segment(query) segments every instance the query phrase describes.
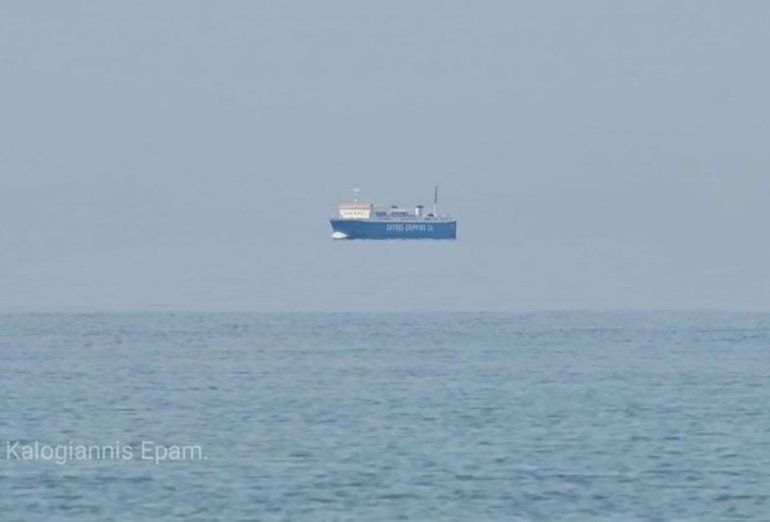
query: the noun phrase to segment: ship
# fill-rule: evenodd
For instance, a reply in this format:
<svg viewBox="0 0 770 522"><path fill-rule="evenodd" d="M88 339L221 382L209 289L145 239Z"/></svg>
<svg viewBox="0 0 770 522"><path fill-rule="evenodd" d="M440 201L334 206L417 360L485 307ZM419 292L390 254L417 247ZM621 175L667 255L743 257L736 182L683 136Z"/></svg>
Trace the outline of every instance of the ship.
<svg viewBox="0 0 770 522"><path fill-rule="evenodd" d="M438 214L438 187L435 187L434 193L433 210L426 213L424 205L417 205L411 208L404 208L394 205L387 207L378 207L373 204L359 201L359 189L354 189L353 201L343 203L338 206L338 216L329 220L333 231L332 238L339 240L366 239L425 239L452 240L456 239L457 221L450 216Z"/></svg>

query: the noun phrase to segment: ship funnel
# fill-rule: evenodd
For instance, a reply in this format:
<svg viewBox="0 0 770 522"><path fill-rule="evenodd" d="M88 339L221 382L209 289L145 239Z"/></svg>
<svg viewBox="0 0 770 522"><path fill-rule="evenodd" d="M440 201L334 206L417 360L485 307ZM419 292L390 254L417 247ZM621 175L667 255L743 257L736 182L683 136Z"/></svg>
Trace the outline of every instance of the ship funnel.
<svg viewBox="0 0 770 522"><path fill-rule="evenodd" d="M414 212L416 217L418 217L418 218L422 216L422 211L424 207L421 205L417 205L415 206L415 210Z"/></svg>

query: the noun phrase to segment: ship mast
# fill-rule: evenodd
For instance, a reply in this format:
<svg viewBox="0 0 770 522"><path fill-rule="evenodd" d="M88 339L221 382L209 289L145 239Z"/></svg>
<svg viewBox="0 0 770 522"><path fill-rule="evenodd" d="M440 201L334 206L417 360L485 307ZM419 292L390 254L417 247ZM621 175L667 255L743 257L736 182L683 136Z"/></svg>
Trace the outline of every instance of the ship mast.
<svg viewBox="0 0 770 522"><path fill-rule="evenodd" d="M437 216L437 210L438 190L438 186L435 186L434 191L434 197L433 212L434 216Z"/></svg>

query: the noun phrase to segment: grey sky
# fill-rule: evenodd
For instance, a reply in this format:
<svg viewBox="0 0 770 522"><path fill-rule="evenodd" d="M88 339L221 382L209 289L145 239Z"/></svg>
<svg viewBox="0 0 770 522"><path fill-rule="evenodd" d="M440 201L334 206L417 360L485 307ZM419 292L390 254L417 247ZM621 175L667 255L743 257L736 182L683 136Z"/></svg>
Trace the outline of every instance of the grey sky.
<svg viewBox="0 0 770 522"><path fill-rule="evenodd" d="M256 2L252 1L36 2L0 2L0 310L117 309L372 310L415 309L717 308L770 310L769 184L770 1L410 1ZM458 217L458 242L333 242L327 219L354 186L377 204L430 202L433 184L440 184L442 209Z"/></svg>

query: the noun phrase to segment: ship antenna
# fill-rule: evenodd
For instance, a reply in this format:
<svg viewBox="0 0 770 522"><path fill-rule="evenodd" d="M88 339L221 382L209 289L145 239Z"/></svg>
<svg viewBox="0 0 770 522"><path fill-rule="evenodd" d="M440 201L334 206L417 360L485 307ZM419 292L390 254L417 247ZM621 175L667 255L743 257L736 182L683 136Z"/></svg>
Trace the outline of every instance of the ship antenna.
<svg viewBox="0 0 770 522"><path fill-rule="evenodd" d="M437 216L437 210L438 190L438 186L435 186L434 191L434 199L433 212L434 216Z"/></svg>
<svg viewBox="0 0 770 522"><path fill-rule="evenodd" d="M353 191L354 199L354 203L358 203L358 195L360 191L360 189L358 188L354 188Z"/></svg>

